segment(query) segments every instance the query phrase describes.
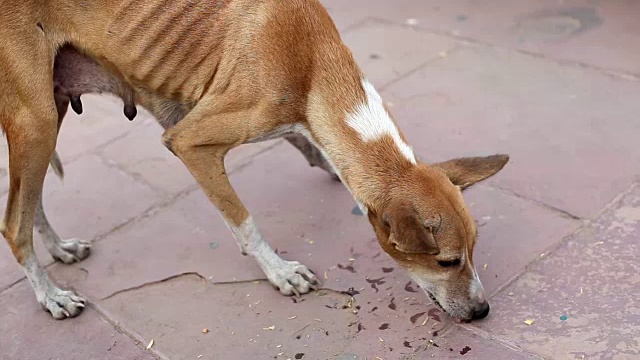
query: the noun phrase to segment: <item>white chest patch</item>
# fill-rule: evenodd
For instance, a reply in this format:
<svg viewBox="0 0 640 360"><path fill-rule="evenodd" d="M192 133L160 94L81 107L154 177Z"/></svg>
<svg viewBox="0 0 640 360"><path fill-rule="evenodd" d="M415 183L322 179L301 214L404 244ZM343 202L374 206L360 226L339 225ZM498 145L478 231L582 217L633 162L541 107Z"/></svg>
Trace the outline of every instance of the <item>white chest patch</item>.
<svg viewBox="0 0 640 360"><path fill-rule="evenodd" d="M362 84L366 95L366 102L356 106L353 113L348 114L346 121L348 125L356 131L362 140L366 142L378 140L384 136L391 136L400 151L411 163L416 164L416 158L410 146L403 141L396 125L391 119L383 105L381 97L370 82L363 78Z"/></svg>

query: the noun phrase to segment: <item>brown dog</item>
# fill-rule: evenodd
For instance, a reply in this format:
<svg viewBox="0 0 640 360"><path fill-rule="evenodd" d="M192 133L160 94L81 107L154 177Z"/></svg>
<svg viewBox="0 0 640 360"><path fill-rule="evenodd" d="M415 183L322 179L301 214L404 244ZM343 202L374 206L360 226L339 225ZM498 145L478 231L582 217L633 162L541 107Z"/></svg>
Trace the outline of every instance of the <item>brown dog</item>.
<svg viewBox="0 0 640 360"><path fill-rule="evenodd" d="M286 295L305 293L319 284L314 274L298 262L282 260L270 247L229 183L223 162L226 153L237 145L284 136L304 153L311 164L319 166L339 177L366 213L384 250L403 266L424 291L454 317L466 320L485 317L490 310L472 261L477 228L463 201L461 190L498 172L508 161L507 155L460 159L429 165L418 162L373 86L364 78L324 8L317 0L93 0L0 0L0 119L9 144L10 186L2 233L33 286L38 302L56 318L75 316L84 308L84 299L55 287L36 258L32 245L33 225L43 234L47 247L55 258L68 263L88 256L89 244L75 240L61 241L47 222L40 201L47 165L54 156L57 134L69 103L75 111L82 112L81 93L110 92L123 99L125 116L133 119L137 104L149 110L166 130L161 140L186 165L233 232L243 252L254 257L272 284Z"/></svg>

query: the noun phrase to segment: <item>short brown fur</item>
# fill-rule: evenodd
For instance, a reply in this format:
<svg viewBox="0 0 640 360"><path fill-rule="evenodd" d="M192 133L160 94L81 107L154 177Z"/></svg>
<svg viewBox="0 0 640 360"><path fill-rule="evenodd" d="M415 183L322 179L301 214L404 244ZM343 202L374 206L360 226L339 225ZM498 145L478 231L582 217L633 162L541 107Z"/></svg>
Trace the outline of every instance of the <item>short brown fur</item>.
<svg viewBox="0 0 640 360"><path fill-rule="evenodd" d="M54 152L58 131L68 105L81 112L80 96L87 92L110 92L123 99L128 118L136 103L150 110L166 130L162 138L164 144L182 160L230 226L243 226L250 216L229 182L224 167L224 156L232 148L296 126L309 134L309 144L292 141L312 163L330 170L329 160L355 198L365 207L383 249L409 271L427 277L443 273L437 259L456 257L466 251L465 263L457 275L449 275L425 291L438 298L446 293L455 302L472 302L465 292L473 272L472 252L475 241L475 226L459 191L494 174L509 160L506 156L455 160L435 165L415 164L403 155L390 135L366 142L344 121L357 105L368 101L362 85L363 76L325 9L317 0L215 0L211 1L129 0L1 0L0 27L0 121L8 139L10 158L10 191L1 230L20 265L33 257L32 232L34 213L41 194L44 175ZM442 305L453 315L462 318L473 318L473 304ZM73 66L64 71L65 60L83 63L82 75L73 72ZM92 82L82 83L90 71ZM325 162L317 160L326 154Z"/></svg>

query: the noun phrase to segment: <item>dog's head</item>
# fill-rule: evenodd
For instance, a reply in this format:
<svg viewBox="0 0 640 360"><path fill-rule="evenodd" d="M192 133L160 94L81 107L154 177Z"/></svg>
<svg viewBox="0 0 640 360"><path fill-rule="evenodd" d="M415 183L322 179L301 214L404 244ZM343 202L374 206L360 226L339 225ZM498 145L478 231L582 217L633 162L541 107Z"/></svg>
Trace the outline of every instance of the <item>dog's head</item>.
<svg viewBox="0 0 640 360"><path fill-rule="evenodd" d="M462 196L462 190L497 173L508 162L508 155L457 159L432 165L420 164L414 167L393 186L387 202L381 208L367 212L382 248L402 266L416 283L445 311L454 318L465 321L484 318L489 312L488 302L473 262L473 252L477 234L476 223L469 213Z"/></svg>

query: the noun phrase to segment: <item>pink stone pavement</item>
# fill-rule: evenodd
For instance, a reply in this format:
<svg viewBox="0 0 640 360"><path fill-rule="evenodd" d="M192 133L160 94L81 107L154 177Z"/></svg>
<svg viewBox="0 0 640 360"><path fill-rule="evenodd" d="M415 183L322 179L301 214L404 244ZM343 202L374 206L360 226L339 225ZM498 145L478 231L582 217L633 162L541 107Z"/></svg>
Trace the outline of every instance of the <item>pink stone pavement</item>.
<svg viewBox="0 0 640 360"><path fill-rule="evenodd" d="M116 99L86 96L84 115L68 114L57 146L67 169L64 182L48 176L45 188L45 206L56 229L63 237L82 237L94 242L91 258L72 266L54 263L37 239L37 252L58 282L90 298L90 305L79 318L56 322L40 309L26 280L4 242L0 246L0 360L45 359L450 359L640 359L640 71L640 2L628 1L568 0L550 1L323 0L367 75L381 92L420 158L432 161L502 152L511 154L511 161L499 175L464 194L481 228L474 260L490 297L492 312L486 320L462 325L450 323L379 248L366 218L352 213L354 204L347 191L320 170L308 167L302 156L281 140L234 149L227 162L233 184L274 248L285 258L303 261L325 281L321 290L296 299L279 296L250 258L241 256L230 233L182 164L160 144L160 127L144 112L130 124ZM5 202L8 183L5 144L0 157L1 203Z"/></svg>

